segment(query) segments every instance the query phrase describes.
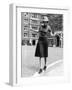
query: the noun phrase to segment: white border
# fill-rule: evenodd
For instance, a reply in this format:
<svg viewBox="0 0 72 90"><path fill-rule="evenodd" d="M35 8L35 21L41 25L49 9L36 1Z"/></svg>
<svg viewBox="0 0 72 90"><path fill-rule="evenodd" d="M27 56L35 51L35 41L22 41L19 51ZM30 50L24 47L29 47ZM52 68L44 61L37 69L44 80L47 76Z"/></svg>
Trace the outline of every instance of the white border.
<svg viewBox="0 0 72 90"><path fill-rule="evenodd" d="M9 25L10 23L9 28L9 51L10 49L9 54L9 81L10 85L15 85L16 83L16 6L12 4L10 4L9 11Z"/></svg>
<svg viewBox="0 0 72 90"><path fill-rule="evenodd" d="M67 9L53 9L52 11L50 7L50 9L44 8L29 8L19 5L17 5L13 4L13 75L12 73L13 77L13 80L11 84L12 85L20 85L24 84L27 85L33 85L31 84L36 85L37 83L37 85L41 84L45 84L52 83L50 84L54 83L52 84L56 83L69 82L69 61L66 59L68 58L67 55L68 53L65 51L68 49L67 42L68 37L67 39L68 34L67 31L69 28L69 20L68 18L69 14L69 10ZM44 12L52 13L63 14L64 16L64 76L62 77L40 77L32 78L34 77L28 78L21 78L21 37L20 39L21 35L21 25L20 27L21 23L21 19L20 21L21 17L21 12L33 12L46 13Z"/></svg>

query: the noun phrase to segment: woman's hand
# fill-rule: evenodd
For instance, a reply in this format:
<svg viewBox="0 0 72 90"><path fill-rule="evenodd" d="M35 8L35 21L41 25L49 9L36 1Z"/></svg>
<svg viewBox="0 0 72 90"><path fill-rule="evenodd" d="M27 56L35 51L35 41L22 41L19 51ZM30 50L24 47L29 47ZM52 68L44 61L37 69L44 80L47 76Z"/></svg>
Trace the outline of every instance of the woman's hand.
<svg viewBox="0 0 72 90"><path fill-rule="evenodd" d="M50 32L51 36L53 36L55 35L51 32L53 31Z"/></svg>

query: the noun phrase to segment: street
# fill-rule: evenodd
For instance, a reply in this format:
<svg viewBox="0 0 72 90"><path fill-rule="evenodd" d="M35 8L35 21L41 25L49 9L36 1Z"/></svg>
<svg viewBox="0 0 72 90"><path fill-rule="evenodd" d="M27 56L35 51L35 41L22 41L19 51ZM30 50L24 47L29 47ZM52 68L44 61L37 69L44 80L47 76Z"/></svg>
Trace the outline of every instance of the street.
<svg viewBox="0 0 72 90"><path fill-rule="evenodd" d="M63 55L63 48L55 47L50 47L49 46L48 51L47 66L49 66L45 72L40 75L43 76L52 76L63 75L63 59L62 61ZM26 46L22 46L22 77L28 77L32 76L37 72L39 71L39 58L34 56L35 52L35 50L36 46L30 46L24 45Z"/></svg>

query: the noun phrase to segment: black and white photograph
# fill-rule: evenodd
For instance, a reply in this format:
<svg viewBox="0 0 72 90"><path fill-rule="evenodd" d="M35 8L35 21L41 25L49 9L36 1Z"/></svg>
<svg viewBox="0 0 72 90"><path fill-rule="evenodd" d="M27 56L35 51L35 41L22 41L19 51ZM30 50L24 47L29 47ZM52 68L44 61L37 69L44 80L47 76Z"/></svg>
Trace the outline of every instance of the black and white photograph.
<svg viewBox="0 0 72 90"><path fill-rule="evenodd" d="M45 77L53 76L51 77L58 76L63 76L64 72L64 68L63 53L64 43L63 45L64 40L63 29L63 14L47 13L49 12L45 13L25 12L21 12L21 77L38 77L45 76L43 77L47 76Z"/></svg>
<svg viewBox="0 0 72 90"><path fill-rule="evenodd" d="M70 45L68 37L69 31L69 17L70 19L69 13L69 9L65 8L61 8L56 7L56 8L49 7L45 8L41 7L25 7L24 5L12 4L10 6L10 35L9 33L10 39L10 59L9 68L10 66L9 72L10 70L9 75L10 85L44 85L48 84L62 83L69 82L70 78L69 67L70 67L69 60L70 60L68 55L69 53L68 48L71 48L67 45Z"/></svg>

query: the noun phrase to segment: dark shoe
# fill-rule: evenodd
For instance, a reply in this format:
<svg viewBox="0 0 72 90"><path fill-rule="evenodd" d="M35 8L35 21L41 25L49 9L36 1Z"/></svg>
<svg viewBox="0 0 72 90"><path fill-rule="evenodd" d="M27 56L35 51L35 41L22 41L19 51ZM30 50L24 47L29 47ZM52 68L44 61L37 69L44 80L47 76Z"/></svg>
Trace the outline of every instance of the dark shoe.
<svg viewBox="0 0 72 90"><path fill-rule="evenodd" d="M38 73L41 74L42 73L42 69L40 69Z"/></svg>
<svg viewBox="0 0 72 90"><path fill-rule="evenodd" d="M45 71L47 67L48 66L44 66L43 70Z"/></svg>

